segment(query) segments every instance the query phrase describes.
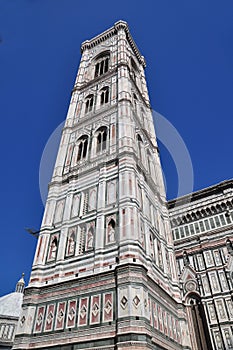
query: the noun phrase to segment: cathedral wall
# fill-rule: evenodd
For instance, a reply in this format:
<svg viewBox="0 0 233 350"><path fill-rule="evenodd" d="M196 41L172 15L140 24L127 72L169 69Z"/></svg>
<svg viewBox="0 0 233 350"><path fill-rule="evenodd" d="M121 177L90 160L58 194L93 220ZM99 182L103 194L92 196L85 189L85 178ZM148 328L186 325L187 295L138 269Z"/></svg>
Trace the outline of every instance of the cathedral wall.
<svg viewBox="0 0 233 350"><path fill-rule="evenodd" d="M194 193L189 203L185 204L185 198L178 199L176 204L173 208L173 202L169 202L170 208L170 215L173 229L178 273L183 287L183 297L188 306L192 300L199 300L203 306L207 325L211 343L214 349L231 349L233 346L233 332L232 328L233 314L233 305L231 292L233 286L231 274L232 268L232 258L233 254L231 241L232 237L233 220L232 216L233 200L233 190L232 181L230 180L201 191Z"/></svg>

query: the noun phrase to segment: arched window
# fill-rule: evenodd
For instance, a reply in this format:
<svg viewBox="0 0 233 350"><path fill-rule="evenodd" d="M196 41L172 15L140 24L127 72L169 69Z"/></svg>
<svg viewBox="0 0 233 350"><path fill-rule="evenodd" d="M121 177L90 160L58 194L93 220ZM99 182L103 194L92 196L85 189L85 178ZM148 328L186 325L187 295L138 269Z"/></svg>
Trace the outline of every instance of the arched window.
<svg viewBox="0 0 233 350"><path fill-rule="evenodd" d="M138 101L137 97L135 93L133 93L133 100L135 111L137 108L137 101Z"/></svg>
<svg viewBox="0 0 233 350"><path fill-rule="evenodd" d="M78 149L77 162L81 160L87 159L86 158L87 154L88 142L88 136L84 135L86 136L82 136L78 141Z"/></svg>
<svg viewBox="0 0 233 350"><path fill-rule="evenodd" d="M97 145L96 150L97 152L101 152L105 150L106 150L107 146L107 127L100 127L102 128L98 129L97 134Z"/></svg>
<svg viewBox="0 0 233 350"><path fill-rule="evenodd" d="M94 100L94 95L90 95L86 97L85 104L85 113L87 113L93 110Z"/></svg>
<svg viewBox="0 0 233 350"><path fill-rule="evenodd" d="M138 133L137 135L137 139L138 153L139 158L142 160L142 148L143 142L141 137Z"/></svg>
<svg viewBox="0 0 233 350"><path fill-rule="evenodd" d="M137 66L135 62L131 57L131 74L134 81L136 82L136 78L138 71L138 70Z"/></svg>
<svg viewBox="0 0 233 350"><path fill-rule="evenodd" d="M97 59L95 67L95 73L94 77L96 78L96 77L100 76L108 71L109 67L109 55L104 55L106 56L102 56L98 59Z"/></svg>
<svg viewBox="0 0 233 350"><path fill-rule="evenodd" d="M103 105L109 102L109 87L103 87L105 88L101 89L100 100L100 104Z"/></svg>

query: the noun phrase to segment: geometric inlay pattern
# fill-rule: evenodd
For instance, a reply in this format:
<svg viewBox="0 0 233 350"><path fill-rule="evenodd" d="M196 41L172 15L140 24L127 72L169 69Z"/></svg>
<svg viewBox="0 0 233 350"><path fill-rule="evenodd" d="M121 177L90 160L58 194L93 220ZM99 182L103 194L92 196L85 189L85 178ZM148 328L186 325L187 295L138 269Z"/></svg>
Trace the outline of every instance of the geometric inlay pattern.
<svg viewBox="0 0 233 350"><path fill-rule="evenodd" d="M74 308L72 306L71 309L69 311L68 318L72 321L74 318L76 313L75 312Z"/></svg>
<svg viewBox="0 0 233 350"><path fill-rule="evenodd" d="M61 309L58 314L57 318L59 322L63 322L62 321L64 317L64 313L62 309Z"/></svg>
<svg viewBox="0 0 233 350"><path fill-rule="evenodd" d="M128 298L127 300L126 296L123 296L120 303L122 308L125 309L128 302Z"/></svg>
<svg viewBox="0 0 233 350"><path fill-rule="evenodd" d="M84 319L87 313L87 309L85 305L82 305L82 307L80 311L80 315L82 319L83 318Z"/></svg>
<svg viewBox="0 0 233 350"><path fill-rule="evenodd" d="M43 319L43 315L40 313L37 318L37 323L36 321L37 325L40 325L42 323Z"/></svg>
<svg viewBox="0 0 233 350"><path fill-rule="evenodd" d="M137 308L140 303L140 300L138 296L136 295L133 300L133 305Z"/></svg>
<svg viewBox="0 0 233 350"><path fill-rule="evenodd" d="M95 317L98 315L99 311L99 305L96 303L95 302L92 308L92 312Z"/></svg>
<svg viewBox="0 0 233 350"><path fill-rule="evenodd" d="M108 315L110 313L112 309L112 305L110 301L108 300L105 305L104 308L105 311Z"/></svg>
<svg viewBox="0 0 233 350"><path fill-rule="evenodd" d="M23 316L22 317L20 321L20 326L22 327L25 322L26 318L27 317Z"/></svg>
<svg viewBox="0 0 233 350"><path fill-rule="evenodd" d="M52 321L54 316L52 312L50 311L47 317L46 321L49 325Z"/></svg>

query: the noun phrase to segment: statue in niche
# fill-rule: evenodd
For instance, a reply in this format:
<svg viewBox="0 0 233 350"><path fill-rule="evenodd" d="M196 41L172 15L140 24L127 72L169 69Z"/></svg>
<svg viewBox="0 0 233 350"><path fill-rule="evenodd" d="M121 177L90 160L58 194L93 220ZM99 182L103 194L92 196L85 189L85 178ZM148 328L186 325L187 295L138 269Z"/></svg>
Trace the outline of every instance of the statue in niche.
<svg viewBox="0 0 233 350"><path fill-rule="evenodd" d="M73 230L72 233L71 233L69 238L68 241L67 255L74 255L75 249L75 233Z"/></svg>
<svg viewBox="0 0 233 350"><path fill-rule="evenodd" d="M87 238L87 249L92 249L93 247L94 235L94 231L92 226L91 226L88 231Z"/></svg>
<svg viewBox="0 0 233 350"><path fill-rule="evenodd" d="M108 224L107 231L107 242L110 243L114 242L115 240L115 221L112 219L111 219Z"/></svg>
<svg viewBox="0 0 233 350"><path fill-rule="evenodd" d="M58 243L57 242L57 238L55 238L57 237L53 238L50 248L49 258L50 260L54 260L56 259L57 247Z"/></svg>

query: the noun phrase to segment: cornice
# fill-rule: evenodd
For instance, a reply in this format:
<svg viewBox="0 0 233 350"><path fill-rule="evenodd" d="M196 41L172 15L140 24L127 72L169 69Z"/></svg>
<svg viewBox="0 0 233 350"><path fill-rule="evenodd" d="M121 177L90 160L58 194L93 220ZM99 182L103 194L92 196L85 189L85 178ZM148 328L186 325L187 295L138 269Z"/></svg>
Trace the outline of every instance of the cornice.
<svg viewBox="0 0 233 350"><path fill-rule="evenodd" d="M90 49L94 47L104 41L112 37L118 33L118 31L123 30L125 31L127 39L131 47L139 62L140 63L142 64L144 68L146 67L146 63L144 58L141 54L135 42L130 33L129 28L127 22L121 20L117 22L113 26L102 33L89 40L84 41L81 46L81 52L82 54L85 50Z"/></svg>
<svg viewBox="0 0 233 350"><path fill-rule="evenodd" d="M180 206L203 199L214 195L223 194L223 191L230 188L233 188L233 179L229 179L219 183L203 189L197 191L181 197L171 200L168 201L168 206L169 210L171 210Z"/></svg>
<svg viewBox="0 0 233 350"><path fill-rule="evenodd" d="M79 87L78 84L75 85L71 93L75 92L76 91L80 93L81 93L90 88L95 87L96 84L99 83L105 82L108 79L113 77L117 72L118 67L109 70L109 71L98 77L95 77L95 78L88 81L84 81Z"/></svg>

